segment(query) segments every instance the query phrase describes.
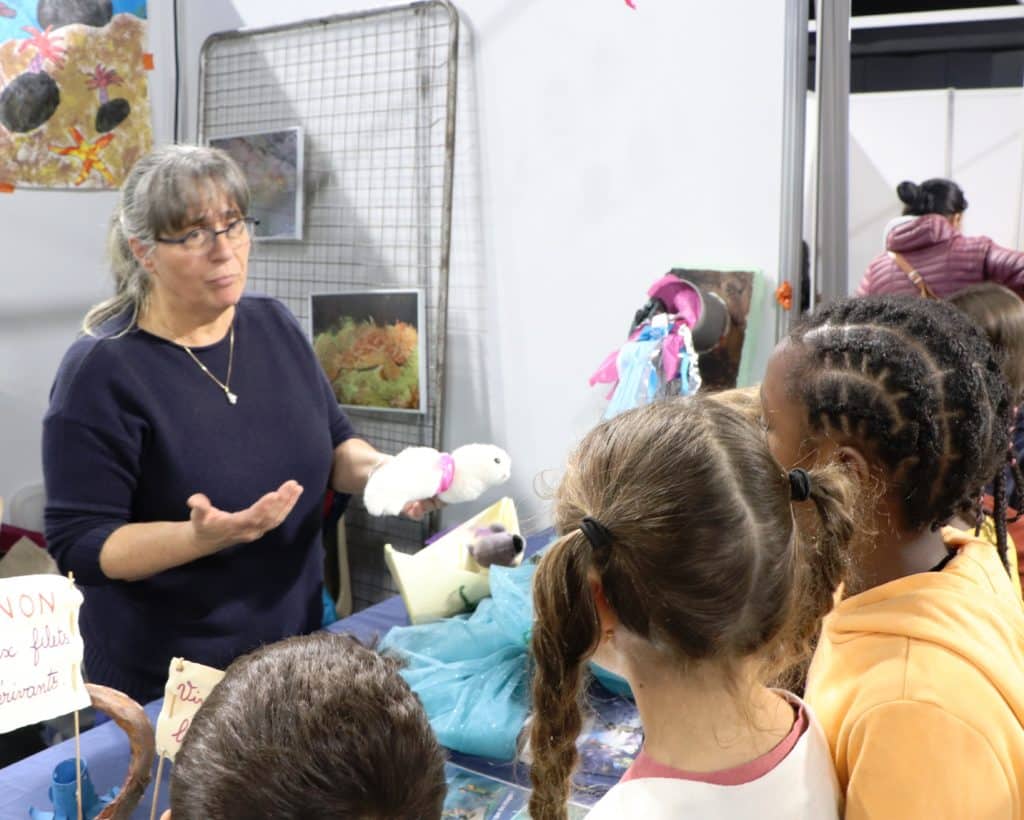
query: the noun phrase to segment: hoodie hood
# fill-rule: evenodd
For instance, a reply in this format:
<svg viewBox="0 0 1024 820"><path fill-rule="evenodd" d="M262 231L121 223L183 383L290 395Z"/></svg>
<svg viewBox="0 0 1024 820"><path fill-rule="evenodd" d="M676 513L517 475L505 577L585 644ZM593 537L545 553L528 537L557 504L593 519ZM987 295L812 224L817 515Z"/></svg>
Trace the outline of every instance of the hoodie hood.
<svg viewBox="0 0 1024 820"><path fill-rule="evenodd" d="M943 533L948 545L959 547L959 552L941 572L919 573L879 586L841 602L826 623L829 639L837 645L868 635L893 635L933 644L965 659L987 678L1024 725L1024 608L1019 593L1001 564L994 546L948 528Z"/></svg>
<svg viewBox="0 0 1024 820"><path fill-rule="evenodd" d="M959 233L946 218L939 214L927 214L919 217L901 218L906 221L894 220L889 224L894 226L888 230L886 238L886 250L902 253L913 251L948 241Z"/></svg>

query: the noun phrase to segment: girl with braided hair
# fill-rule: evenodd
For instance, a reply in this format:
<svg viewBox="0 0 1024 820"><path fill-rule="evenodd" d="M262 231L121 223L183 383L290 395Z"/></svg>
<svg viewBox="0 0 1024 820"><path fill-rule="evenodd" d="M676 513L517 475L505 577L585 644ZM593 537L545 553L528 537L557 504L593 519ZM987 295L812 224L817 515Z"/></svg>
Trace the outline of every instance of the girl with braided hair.
<svg viewBox="0 0 1024 820"><path fill-rule="evenodd" d="M1007 562L1005 470L1013 405L998 360L982 331L950 303L893 296L847 300L826 306L793 330L770 357L761 393L763 417L773 454L788 468L839 462L875 500L851 546L852 568L843 599L825 621L808 676L806 697L823 723L845 794L847 819L1024 817L1024 608ZM994 487L996 545L944 525L976 510L986 482Z"/></svg>
<svg viewBox="0 0 1024 820"><path fill-rule="evenodd" d="M845 566L846 545L854 530L852 483L837 467L787 473L772 456L756 423L725 403L701 396L657 402L625 413L593 429L576 448L554 498L558 538L541 561L533 583L536 618L532 641L535 663L530 815L536 820L563 820L577 753L575 743L581 727L580 700L587 662L591 659L628 679L646 732L643 750L625 776L596 806L588 817L693 817L836 818L841 807L828 749L810 710L794 695L765 686L765 682L805 658ZM805 542L794 523L794 500L815 508L822 522L819 538Z"/></svg>

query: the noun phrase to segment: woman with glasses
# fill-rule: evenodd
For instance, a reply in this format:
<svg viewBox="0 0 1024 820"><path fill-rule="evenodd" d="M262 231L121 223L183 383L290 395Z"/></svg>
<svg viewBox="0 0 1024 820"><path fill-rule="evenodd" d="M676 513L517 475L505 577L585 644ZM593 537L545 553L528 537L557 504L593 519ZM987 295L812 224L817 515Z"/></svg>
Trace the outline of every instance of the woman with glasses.
<svg viewBox="0 0 1024 820"><path fill-rule="evenodd" d="M179 656L219 668L256 646L317 628L322 618L321 507L326 487L345 493L361 492L371 471L387 458L357 436L340 408L301 327L283 305L270 298L244 293L251 239L248 190L240 169L225 153L208 147L169 145L139 160L126 180L109 230L116 295L94 307L60 366L44 421L43 456L47 495L46 532L49 547L63 572L72 571L86 598L80 617L87 677L145 702L161 695L171 657ZM415 518L434 505L429 499L405 510Z"/></svg>

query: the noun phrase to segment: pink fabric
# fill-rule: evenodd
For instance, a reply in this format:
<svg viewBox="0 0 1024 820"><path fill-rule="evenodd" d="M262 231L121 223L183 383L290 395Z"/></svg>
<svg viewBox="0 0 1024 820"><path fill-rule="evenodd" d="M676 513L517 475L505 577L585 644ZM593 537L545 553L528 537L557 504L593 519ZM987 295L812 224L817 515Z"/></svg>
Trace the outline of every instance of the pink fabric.
<svg viewBox="0 0 1024 820"><path fill-rule="evenodd" d="M947 297L970 285L983 281L994 281L1024 295L1024 253L999 246L986 236L965 237L940 214L928 214L893 228L887 238L887 250L901 253L939 297ZM919 291L888 253L882 253L871 261L856 295L883 294L919 295Z"/></svg>
<svg viewBox="0 0 1024 820"><path fill-rule="evenodd" d="M615 350L609 354L599 367L589 379L589 385L593 386L598 383L609 383L613 384L617 382L619 377L617 367L617 362L620 350ZM639 335L643 327L638 325L629 336L627 342L635 340Z"/></svg>
<svg viewBox="0 0 1024 820"><path fill-rule="evenodd" d="M590 378L589 381L590 387L598 383L613 383L618 381L617 361L618 355L617 350L609 354Z"/></svg>
<svg viewBox="0 0 1024 820"><path fill-rule="evenodd" d="M669 335L664 340L662 346L662 364L664 377L666 381L670 381L675 378L679 371L679 352L683 343L682 337L676 332L680 323L676 322L672 327Z"/></svg>
<svg viewBox="0 0 1024 820"><path fill-rule="evenodd" d="M446 492L451 486L454 480L455 464L453 457L447 453L440 453L440 461L439 465L441 472L441 477L439 486L436 494L440 494Z"/></svg>
<svg viewBox="0 0 1024 820"><path fill-rule="evenodd" d="M795 718L793 726L787 735L771 750L752 761L732 768L709 772L691 772L670 767L659 763L650 758L642 750L622 778L622 782L642 778L664 778L688 780L723 786L733 786L745 784L764 776L778 766L792 750L809 725L808 716L803 706L794 703Z"/></svg>
<svg viewBox="0 0 1024 820"><path fill-rule="evenodd" d="M695 287L690 283L672 274L667 274L652 284L648 291L648 296L652 298L659 298L666 306L668 312L677 314L682 321L691 329L697 324L701 315L701 297Z"/></svg>

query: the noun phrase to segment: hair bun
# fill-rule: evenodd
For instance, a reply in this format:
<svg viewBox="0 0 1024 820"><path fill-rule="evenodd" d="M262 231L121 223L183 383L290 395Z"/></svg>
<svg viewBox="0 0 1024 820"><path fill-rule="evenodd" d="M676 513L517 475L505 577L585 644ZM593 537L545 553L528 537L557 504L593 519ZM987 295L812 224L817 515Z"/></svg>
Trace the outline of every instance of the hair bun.
<svg viewBox="0 0 1024 820"><path fill-rule="evenodd" d="M920 186L910 181L902 181L897 187L897 193L900 200L908 206L912 207L920 203L922 196L922 190Z"/></svg>

